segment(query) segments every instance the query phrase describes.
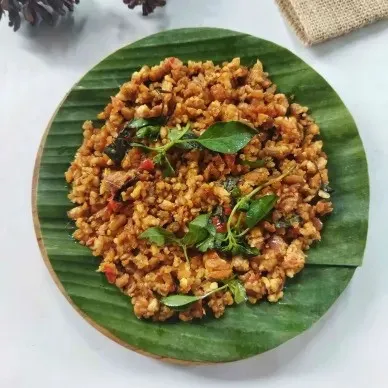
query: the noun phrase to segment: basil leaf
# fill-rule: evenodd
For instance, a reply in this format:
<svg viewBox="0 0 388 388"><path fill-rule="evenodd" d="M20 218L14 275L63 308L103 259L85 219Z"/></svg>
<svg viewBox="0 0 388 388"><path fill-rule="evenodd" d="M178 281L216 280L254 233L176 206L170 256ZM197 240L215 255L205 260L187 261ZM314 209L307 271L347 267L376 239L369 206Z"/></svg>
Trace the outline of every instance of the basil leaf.
<svg viewBox="0 0 388 388"><path fill-rule="evenodd" d="M240 188L237 185L236 187L232 189L231 194L234 199L235 197L235 199L240 197L242 193L241 192Z"/></svg>
<svg viewBox="0 0 388 388"><path fill-rule="evenodd" d="M163 228L159 227L151 227L142 233L139 237L142 239L147 239L152 243L157 244L155 245L161 246L165 245L167 243L179 243L179 241L173 233Z"/></svg>
<svg viewBox="0 0 388 388"><path fill-rule="evenodd" d="M237 210L241 211L246 212L250 209L250 201L243 200L238 206Z"/></svg>
<svg viewBox="0 0 388 388"><path fill-rule="evenodd" d="M256 200L252 200L248 209L246 219L246 223L249 228L251 228L264 218L271 210L274 206L278 198L277 196L272 194L273 195L267 195L260 198Z"/></svg>
<svg viewBox="0 0 388 388"><path fill-rule="evenodd" d="M190 130L190 125L189 123L184 127L179 129L177 128L170 129L167 136L171 143L173 143L183 138Z"/></svg>
<svg viewBox="0 0 388 388"><path fill-rule="evenodd" d="M216 233L216 228L211 224L212 228L211 232L209 229L210 236L201 242L196 245L197 249L201 252L205 252L212 249L222 250L222 246L225 242L226 234L222 233Z"/></svg>
<svg viewBox="0 0 388 388"><path fill-rule="evenodd" d="M163 154L156 155L158 156L161 155L160 160L161 158L160 164L162 167L162 173L164 177L170 177L175 175L175 171L170 162L167 156ZM155 162L155 157L154 160Z"/></svg>
<svg viewBox="0 0 388 388"><path fill-rule="evenodd" d="M191 305L197 301L205 298L212 294L213 294L227 287L227 285L224 285L213 290L201 296L196 296L181 294L172 295L165 297L161 298L161 303L175 310L181 311L187 309Z"/></svg>
<svg viewBox="0 0 388 388"><path fill-rule="evenodd" d="M136 136L140 138L146 137L157 140L160 130L160 126L165 124L167 120L166 116L146 119L142 118L134 119L127 123L123 130L118 135L114 141L104 149L104 153L116 164L120 164L128 151L133 145L130 141L134 131L137 130Z"/></svg>
<svg viewBox="0 0 388 388"><path fill-rule="evenodd" d="M105 147L103 152L116 164L120 164L122 160L125 156L127 152L131 147L130 141L132 134L132 128L124 128L118 135L114 141L109 145Z"/></svg>
<svg viewBox="0 0 388 388"><path fill-rule="evenodd" d="M168 133L168 139L172 142L173 142L179 139L182 135L182 130L176 128L172 128Z"/></svg>
<svg viewBox="0 0 388 388"><path fill-rule="evenodd" d="M134 119L127 123L126 127L128 128L139 129L148 126L152 126L159 127L159 128L167 122L167 117L159 116L161 117L145 118L138 118Z"/></svg>
<svg viewBox="0 0 388 388"><path fill-rule="evenodd" d="M223 184L224 188L229 192L232 192L237 186L239 179L238 177L230 176L228 176L225 180Z"/></svg>
<svg viewBox="0 0 388 388"><path fill-rule="evenodd" d="M219 237L217 236L221 233L217 233L215 227L210 221L207 226L207 230L209 234L207 238L196 245L197 249L201 252L205 252L208 250L214 249L218 247L219 247L218 241Z"/></svg>
<svg viewBox="0 0 388 388"><path fill-rule="evenodd" d="M226 282L226 285L227 283L229 289L233 295L234 300L236 304L239 304L247 301L247 297L245 288L241 282L237 279L233 279Z"/></svg>
<svg viewBox="0 0 388 388"><path fill-rule="evenodd" d="M226 237L226 233L216 233L215 237L214 238L214 248L217 249L222 249L222 246L225 242Z"/></svg>
<svg viewBox="0 0 388 388"><path fill-rule="evenodd" d="M227 122L218 122L210 126L196 141L203 145L205 147L215 152L234 154L240 150L248 144L255 134L255 131L247 125L238 121L231 121Z"/></svg>
<svg viewBox="0 0 388 388"><path fill-rule="evenodd" d="M195 140L199 137L192 131L190 130L184 134L181 139L182 140L187 140L186 142L178 143L177 142L176 147L186 150L191 150L196 149L203 150L206 148L199 143L195 141L189 141L191 140Z"/></svg>
<svg viewBox="0 0 388 388"><path fill-rule="evenodd" d="M208 227L210 218L209 214L198 215L193 221L191 221L188 226L189 230L186 234L182 239L182 244L188 246L192 246L204 240L209 236L209 232Z"/></svg>
<svg viewBox="0 0 388 388"><path fill-rule="evenodd" d="M204 240L196 245L196 247L199 251L204 253L205 252L207 251L215 248L215 240L214 236L209 236Z"/></svg>
<svg viewBox="0 0 388 388"><path fill-rule="evenodd" d="M160 302L166 306L174 309L175 310L179 310L188 308L189 306L203 298L200 296L194 296L181 294L177 294L161 298Z"/></svg>
<svg viewBox="0 0 388 388"><path fill-rule="evenodd" d="M245 160L241 161L242 166L243 165L246 165L252 168L257 168L265 166L265 161L263 160L250 161L248 160Z"/></svg>
<svg viewBox="0 0 388 388"><path fill-rule="evenodd" d="M140 128L136 133L136 137L139 138L147 138L153 140L157 140L160 134L160 131L161 127L159 126L147 126Z"/></svg>
<svg viewBox="0 0 388 388"><path fill-rule="evenodd" d="M245 242L241 241L234 246L231 251L232 255L255 256L259 255L260 253L259 249L250 246Z"/></svg>

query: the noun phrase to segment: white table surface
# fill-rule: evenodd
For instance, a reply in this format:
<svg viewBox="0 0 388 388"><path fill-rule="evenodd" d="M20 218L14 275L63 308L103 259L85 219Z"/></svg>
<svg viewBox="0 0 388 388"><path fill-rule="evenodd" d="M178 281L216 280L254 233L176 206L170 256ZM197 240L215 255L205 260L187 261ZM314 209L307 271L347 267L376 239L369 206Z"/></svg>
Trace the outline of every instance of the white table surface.
<svg viewBox="0 0 388 388"><path fill-rule="evenodd" d="M56 29L46 28L35 29L25 28L14 34L3 19L0 23L0 123L1 143L0 238L1 242L0 271L0 388L37 387L43 388L82 387L151 387L298 387L387 387L388 311L388 257L387 216L388 127L386 120L388 109L388 22L381 22L342 38L311 48L303 47L285 23L272 0L168 0L168 6L147 19L134 12L127 11L120 0L82 0L73 17ZM274 350L248 360L220 366L183 367L166 364L136 354L107 339L80 317L59 292L42 261L35 238L31 216L30 194L33 165L40 139L53 112L69 88L92 66L105 56L123 45L160 30L190 26L211 26L228 28L245 32L271 40L288 48L303 58L326 78L341 96L356 120L367 152L371 185L371 202L369 235L363 268L358 269L349 287L321 321L305 333Z"/></svg>

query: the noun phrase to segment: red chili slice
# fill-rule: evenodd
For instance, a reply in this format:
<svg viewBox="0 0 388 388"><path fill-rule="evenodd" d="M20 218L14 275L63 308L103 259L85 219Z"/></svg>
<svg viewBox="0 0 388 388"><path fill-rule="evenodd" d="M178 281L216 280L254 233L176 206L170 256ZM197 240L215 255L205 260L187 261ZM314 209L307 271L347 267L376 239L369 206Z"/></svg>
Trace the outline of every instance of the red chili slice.
<svg viewBox="0 0 388 388"><path fill-rule="evenodd" d="M140 164L139 168L148 171L153 171L155 167L154 162L150 159L144 159Z"/></svg>
<svg viewBox="0 0 388 388"><path fill-rule="evenodd" d="M225 233L226 231L226 223L221 222L218 216L214 216L216 217L212 217L212 224L216 227L216 231L219 233Z"/></svg>
<svg viewBox="0 0 388 388"><path fill-rule="evenodd" d="M109 200L108 198L108 206L107 204L108 209L112 212L117 212L121 209L122 205L120 202L114 200L112 196Z"/></svg>
<svg viewBox="0 0 388 388"><path fill-rule="evenodd" d="M230 215L232 211L232 208L229 206L224 206L224 214L226 215Z"/></svg>
<svg viewBox="0 0 388 388"><path fill-rule="evenodd" d="M104 267L103 271L109 283L115 283L117 276L117 271L114 265L110 264L105 264Z"/></svg>

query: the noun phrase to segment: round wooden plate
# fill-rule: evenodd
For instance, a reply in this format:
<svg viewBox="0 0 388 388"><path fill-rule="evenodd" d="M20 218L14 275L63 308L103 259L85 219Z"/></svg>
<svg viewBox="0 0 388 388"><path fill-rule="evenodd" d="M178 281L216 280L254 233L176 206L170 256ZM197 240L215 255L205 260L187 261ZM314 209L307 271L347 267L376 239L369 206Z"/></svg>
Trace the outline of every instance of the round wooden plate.
<svg viewBox="0 0 388 388"><path fill-rule="evenodd" d="M183 363L203 363L226 362L246 358L276 347L307 329L324 314L342 292L361 263L367 235L369 188L366 158L354 121L339 97L326 81L302 60L284 48L262 39L232 31L209 28L197 28L168 31L153 35L116 51L92 69L72 88L55 113L45 133L37 156L33 181L33 215L36 234L44 260L54 280L67 299L85 319L102 333L124 346L140 353L165 360ZM65 215L71 204L67 198L68 189L63 176L82 140L82 123L86 120L93 120L108 102L111 95L115 95L119 86L144 64L153 65L170 56L175 56L184 60L212 60L216 62L228 61L237 56L248 66L260 59L281 92L295 96L296 101L309 107L314 118L321 127L324 150L328 154L330 181L335 190L333 197L335 210L325 224L322 242L310 249L307 267L286 285L285 298L276 304L262 303L255 305L245 305L229 308L221 319L210 317L192 323L176 322L157 323L136 319L129 298L107 282L102 274L95 272L99 262L88 249L76 243L71 237L73 227Z"/></svg>

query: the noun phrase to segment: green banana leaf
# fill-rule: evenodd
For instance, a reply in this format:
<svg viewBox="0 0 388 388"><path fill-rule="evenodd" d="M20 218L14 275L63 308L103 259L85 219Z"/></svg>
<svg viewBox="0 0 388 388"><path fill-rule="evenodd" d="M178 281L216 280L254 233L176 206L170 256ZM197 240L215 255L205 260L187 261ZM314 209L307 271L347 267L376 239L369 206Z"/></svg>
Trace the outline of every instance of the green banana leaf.
<svg viewBox="0 0 388 388"><path fill-rule="evenodd" d="M156 357L192 362L223 362L241 359L272 349L307 329L327 311L348 284L357 266L361 265L367 234L369 195L367 165L364 150L353 119L338 96L325 80L303 61L286 49L268 41L233 31L209 28L198 28L167 31L148 37L115 52L92 69L73 87L56 113L44 139L37 160L34 182L34 203L35 225L43 256L58 285L75 307L98 329L125 346ZM288 95L294 95L297 102L307 105L321 129L325 152L328 153L330 181L335 192L332 196L335 208L334 213L325 222L322 242L314 246L308 253L308 264L302 272L287 283L284 298L277 304L261 303L257 305L246 305L229 308L221 319L208 317L198 322L187 323L179 322L155 323L137 319L134 315L129 298L107 282L102 274L96 272L98 259L93 257L88 249L74 242L71 237L72 227L65 213L71 206L67 198L68 189L63 176L81 142L82 135L81 126L84 120L94 119L122 83L144 64L153 65L168 56L176 56L183 60L212 60L216 62L228 61L237 56L247 65L252 65L259 58L280 91Z"/></svg>

